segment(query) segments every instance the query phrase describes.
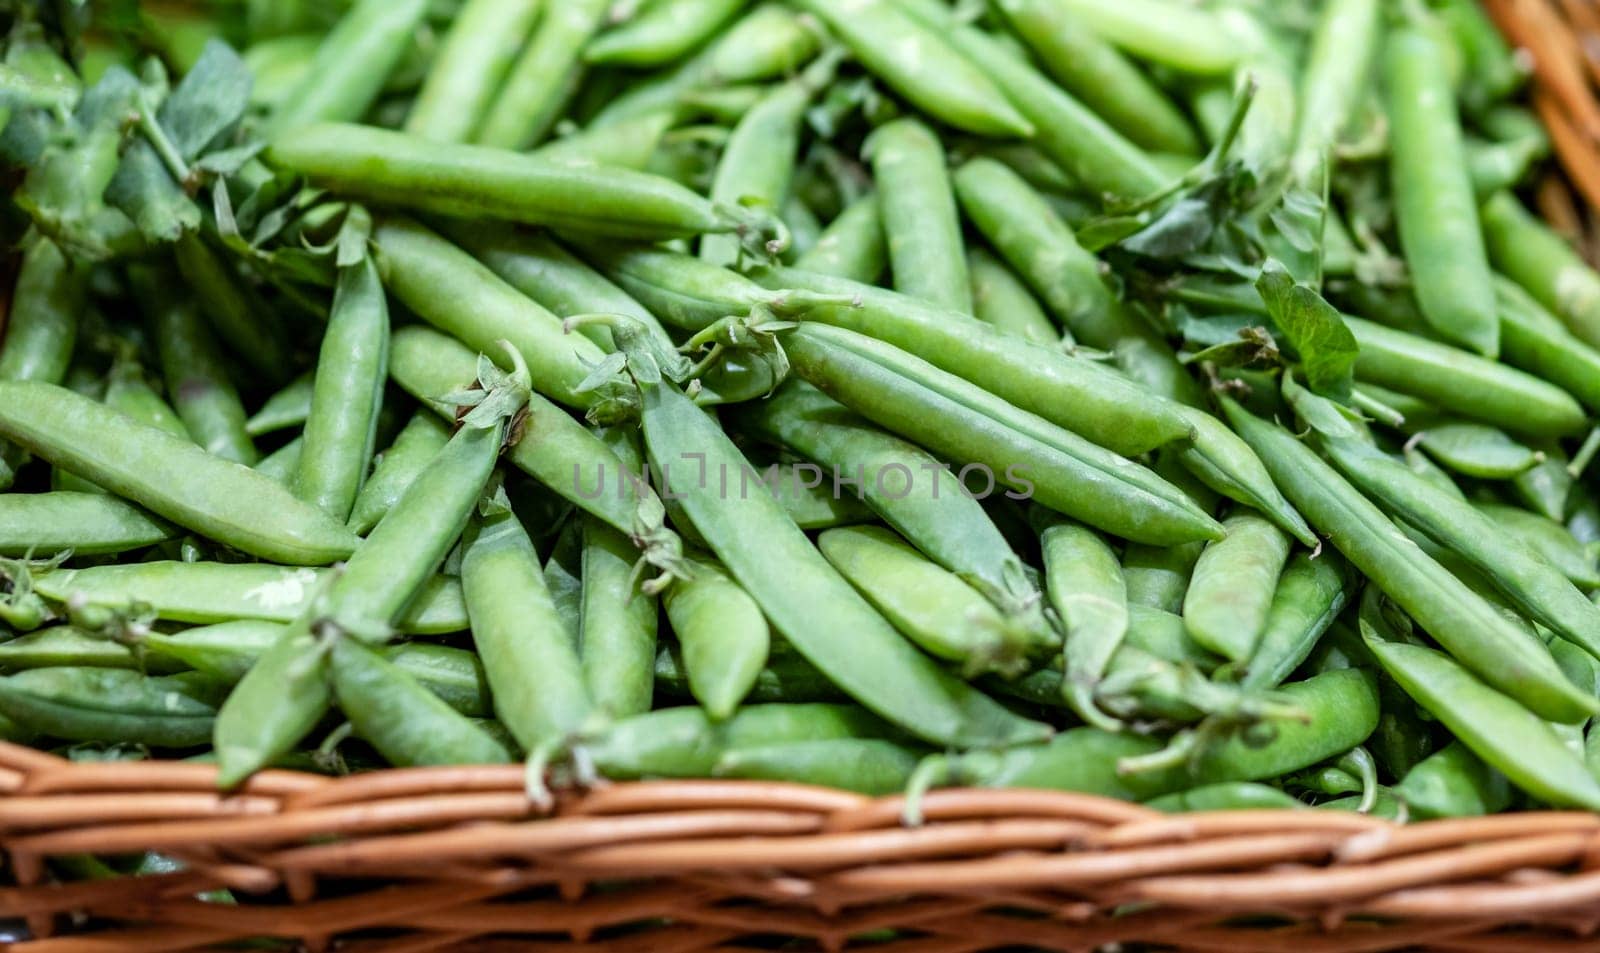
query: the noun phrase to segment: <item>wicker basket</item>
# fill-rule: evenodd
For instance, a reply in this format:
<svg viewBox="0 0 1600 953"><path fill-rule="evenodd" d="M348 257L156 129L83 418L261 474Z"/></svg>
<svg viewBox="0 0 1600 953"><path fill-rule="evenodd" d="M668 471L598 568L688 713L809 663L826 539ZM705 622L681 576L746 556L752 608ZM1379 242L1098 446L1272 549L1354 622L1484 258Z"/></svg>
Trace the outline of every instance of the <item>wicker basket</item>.
<svg viewBox="0 0 1600 953"><path fill-rule="evenodd" d="M208 948L246 937L293 938L311 949L593 951L873 950L877 953L958 953L1011 947L1083 952L1111 943L1175 950L1312 953L1420 948L1463 951L1600 950L1600 816L1582 813L1518 814L1400 826L1355 814L1314 810L1162 815L1136 805L1066 792L946 789L927 796L923 826L902 827L899 798L872 799L834 790L753 782L661 782L621 784L563 797L553 814L537 815L522 794L522 770L516 766L393 770L338 779L278 771L260 774L234 795L218 795L210 766L167 763L74 763L14 745L0 745L0 834L18 886L0 889L0 917L22 918L37 939L13 944L15 953L131 953ZM49 861L89 853L106 856L147 850L179 859L183 869L147 876L54 883ZM238 905L199 898L220 887L230 890Z"/></svg>

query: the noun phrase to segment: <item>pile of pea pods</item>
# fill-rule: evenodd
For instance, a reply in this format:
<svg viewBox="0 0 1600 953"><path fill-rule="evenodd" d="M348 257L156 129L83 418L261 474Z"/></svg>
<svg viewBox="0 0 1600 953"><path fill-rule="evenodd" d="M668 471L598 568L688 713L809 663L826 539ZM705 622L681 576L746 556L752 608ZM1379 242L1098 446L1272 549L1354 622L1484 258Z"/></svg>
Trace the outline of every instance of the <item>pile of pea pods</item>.
<svg viewBox="0 0 1600 953"><path fill-rule="evenodd" d="M1546 806L1600 809L1600 493L1587 472L1600 442L1600 275L1520 197L1544 170L1549 141L1523 101L1524 68L1474 0L1117 0L220 0L154 7L45 1L7 5L0 85L10 295L0 354L0 736L75 758L214 761L225 789L270 766L338 774L395 766L527 762L529 795L629 778L775 778L881 794L951 785L1053 787L1188 809L1255 807L1346 809L1412 819Z"/></svg>

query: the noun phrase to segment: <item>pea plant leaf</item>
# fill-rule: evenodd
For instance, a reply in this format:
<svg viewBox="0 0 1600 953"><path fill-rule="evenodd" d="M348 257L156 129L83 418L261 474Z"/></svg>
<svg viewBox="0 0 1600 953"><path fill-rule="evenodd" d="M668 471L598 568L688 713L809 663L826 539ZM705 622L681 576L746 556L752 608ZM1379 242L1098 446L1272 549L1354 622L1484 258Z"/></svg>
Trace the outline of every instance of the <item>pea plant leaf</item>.
<svg viewBox="0 0 1600 953"><path fill-rule="evenodd" d="M1342 401L1349 401L1353 388L1353 372L1359 349L1355 338L1336 309L1326 302L1318 292L1307 284L1297 282L1281 262L1270 258L1262 267L1256 288L1274 324L1300 358L1303 372L1311 389L1317 393Z"/></svg>

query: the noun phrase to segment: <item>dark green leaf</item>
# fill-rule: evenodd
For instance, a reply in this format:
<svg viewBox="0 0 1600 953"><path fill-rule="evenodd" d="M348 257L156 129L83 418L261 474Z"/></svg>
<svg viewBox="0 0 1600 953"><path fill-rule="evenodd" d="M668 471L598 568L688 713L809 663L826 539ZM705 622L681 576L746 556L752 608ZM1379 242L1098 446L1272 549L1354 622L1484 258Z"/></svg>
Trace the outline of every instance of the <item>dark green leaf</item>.
<svg viewBox="0 0 1600 953"><path fill-rule="evenodd" d="M1255 286L1276 326L1298 355L1309 385L1313 391L1344 402L1350 398L1353 385L1353 373L1358 351L1356 340L1338 312L1312 288L1296 281L1279 261L1269 260L1263 267Z"/></svg>
<svg viewBox="0 0 1600 953"><path fill-rule="evenodd" d="M225 42L213 38L207 42L194 65L163 103L156 116L183 158L192 161L232 132L248 108L253 75L237 53Z"/></svg>

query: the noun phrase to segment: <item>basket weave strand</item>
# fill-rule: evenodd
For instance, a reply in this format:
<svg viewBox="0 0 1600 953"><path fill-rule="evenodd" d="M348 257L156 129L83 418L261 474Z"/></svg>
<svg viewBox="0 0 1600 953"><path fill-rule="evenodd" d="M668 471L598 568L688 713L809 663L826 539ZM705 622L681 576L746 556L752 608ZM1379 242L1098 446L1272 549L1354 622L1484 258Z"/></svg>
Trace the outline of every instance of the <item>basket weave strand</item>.
<svg viewBox="0 0 1600 953"><path fill-rule="evenodd" d="M783 949L893 953L962 953L1012 946L1078 952L1117 942L1173 950L1320 953L1419 948L1457 951L1600 950L1600 816L1554 811L1403 825L1338 811L1258 811L1166 816L1136 805L1064 791L940 790L926 796L921 826L901 826L903 801L786 784L717 781L639 782L563 794L543 813L523 796L521 769L503 766L398 770L335 779L287 772L264 772L233 794L216 793L213 768L196 764L78 763L0 743L0 833L14 886L0 887L0 917L25 920L35 938L11 945L17 953L198 950L249 937L293 938L311 949L649 951L657 953ZM184 869L148 876L76 881L56 877L55 859L88 853L108 857L154 850L180 861ZM201 897L226 887L237 905Z"/></svg>

